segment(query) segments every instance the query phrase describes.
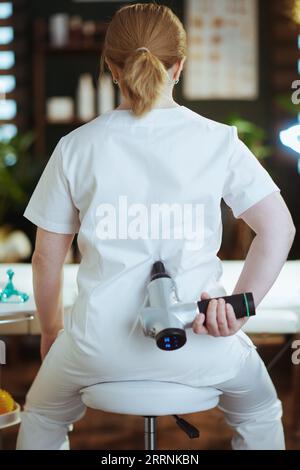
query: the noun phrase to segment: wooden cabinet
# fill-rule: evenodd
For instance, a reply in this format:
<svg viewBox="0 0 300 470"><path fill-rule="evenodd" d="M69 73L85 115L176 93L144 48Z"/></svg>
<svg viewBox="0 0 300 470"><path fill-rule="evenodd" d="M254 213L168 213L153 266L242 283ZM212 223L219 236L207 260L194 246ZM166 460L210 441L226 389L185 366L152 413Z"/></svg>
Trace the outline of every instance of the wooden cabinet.
<svg viewBox="0 0 300 470"><path fill-rule="evenodd" d="M88 72L93 76L95 85L97 84L98 78L100 71L100 58L103 45L103 40L96 43L73 42L63 47L56 47L49 44L48 37L48 27L46 19L36 19L33 24L33 108L34 128L36 133L35 152L38 156L47 157L51 152L53 148L53 142L57 141L60 134L64 135L80 125L85 123L75 118L67 122L48 122L46 115L46 106L47 98L54 96L71 96L75 99L76 86L80 73ZM52 144L48 139L49 135L53 136ZM105 23L103 23L103 36L104 38Z"/></svg>

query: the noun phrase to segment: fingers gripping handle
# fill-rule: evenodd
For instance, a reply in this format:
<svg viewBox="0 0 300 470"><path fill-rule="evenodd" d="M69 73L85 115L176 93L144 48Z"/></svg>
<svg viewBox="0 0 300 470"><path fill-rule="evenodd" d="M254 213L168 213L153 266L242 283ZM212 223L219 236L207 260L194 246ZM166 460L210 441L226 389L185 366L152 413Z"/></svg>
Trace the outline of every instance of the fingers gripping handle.
<svg viewBox="0 0 300 470"><path fill-rule="evenodd" d="M231 304L234 310L237 319L241 318L246 317L254 316L256 314L254 301L252 293L244 293L242 294L235 294L230 296L218 297L215 299L222 298L226 301L224 302ZM197 305L200 313L206 314L209 302L213 299L210 299L205 300L197 301Z"/></svg>

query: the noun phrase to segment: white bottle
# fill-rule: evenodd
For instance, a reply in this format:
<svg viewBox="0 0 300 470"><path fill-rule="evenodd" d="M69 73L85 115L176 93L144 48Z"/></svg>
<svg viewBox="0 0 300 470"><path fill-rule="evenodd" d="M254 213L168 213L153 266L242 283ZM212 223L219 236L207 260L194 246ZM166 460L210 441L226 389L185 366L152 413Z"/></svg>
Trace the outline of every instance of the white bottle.
<svg viewBox="0 0 300 470"><path fill-rule="evenodd" d="M95 90L92 77L90 74L82 74L79 78L78 88L77 89L77 116L80 121L88 121L94 118L96 113L95 112Z"/></svg>
<svg viewBox="0 0 300 470"><path fill-rule="evenodd" d="M112 80L111 75L107 73L104 73L99 80L98 84L97 93L97 101L98 113L99 115L105 113L106 111L110 111L114 109L115 95L114 86Z"/></svg>
<svg viewBox="0 0 300 470"><path fill-rule="evenodd" d="M50 16L49 21L49 31L50 41L51 45L55 46L60 47L67 45L69 41L69 16L64 13L58 13Z"/></svg>

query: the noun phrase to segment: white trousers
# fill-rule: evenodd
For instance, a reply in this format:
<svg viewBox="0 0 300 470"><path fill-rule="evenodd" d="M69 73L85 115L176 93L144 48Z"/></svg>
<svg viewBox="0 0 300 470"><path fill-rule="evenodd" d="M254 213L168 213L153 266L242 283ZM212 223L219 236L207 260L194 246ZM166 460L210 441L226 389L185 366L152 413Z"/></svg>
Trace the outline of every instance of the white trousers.
<svg viewBox="0 0 300 470"><path fill-rule="evenodd" d="M82 418L85 412L86 408L81 399L79 391L85 386L100 382L99 377L92 377L89 370L88 364L84 364L76 352L65 344L67 340L66 335L61 333L51 347L27 395L17 441L17 449L24 450L48 450L69 449L68 432L72 424ZM251 349L245 362L234 378L212 386L220 391L219 407L223 412L226 420L233 430L232 448L236 450L285 450L283 429L281 420L282 414L282 406L270 377L262 360L255 349Z"/></svg>

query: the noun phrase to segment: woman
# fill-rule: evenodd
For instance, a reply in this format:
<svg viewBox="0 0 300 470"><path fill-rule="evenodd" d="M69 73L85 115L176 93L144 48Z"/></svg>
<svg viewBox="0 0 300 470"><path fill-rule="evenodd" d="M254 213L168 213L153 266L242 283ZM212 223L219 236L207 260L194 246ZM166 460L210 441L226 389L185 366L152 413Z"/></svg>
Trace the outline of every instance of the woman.
<svg viewBox="0 0 300 470"><path fill-rule="evenodd" d="M182 24L169 8L151 3L126 5L116 12L107 31L102 59L109 66L113 79L120 87L122 100L117 109L107 112L65 136L59 141L23 214L37 226L36 244L32 260L34 291L42 331L41 346L42 365L28 394L17 443L17 449L66 449L68 427L83 416L85 409L79 393L82 388L104 381L146 379L178 382L199 387L206 385L215 386L221 393L219 405L234 431L232 449L284 449L284 438L281 420L282 408L270 378L252 342L241 330L246 320L236 319L232 307L222 300L210 302L205 325L203 313L195 318L192 329L187 330L187 342L183 348L170 352L159 350L152 339L144 337L138 314L143 303L151 268L155 261L162 260L177 284L180 301L189 301L225 295L225 290L219 283L221 263L218 257L222 231L220 205L222 196L236 217L243 219L256 233L233 293L253 292L256 307L270 289L285 262L293 240L295 231L291 217L278 188L256 158L239 139L235 128L209 120L175 102L172 97L173 87L179 80L186 55L186 35ZM63 263L76 232L82 257L77 278L79 293L68 320L64 326L61 291ZM191 220L186 223L184 236L179 237L181 221L172 224L170 214L175 206L180 209L197 207L197 230L191 234ZM157 236L158 223L151 211L159 206L165 235Z"/></svg>

